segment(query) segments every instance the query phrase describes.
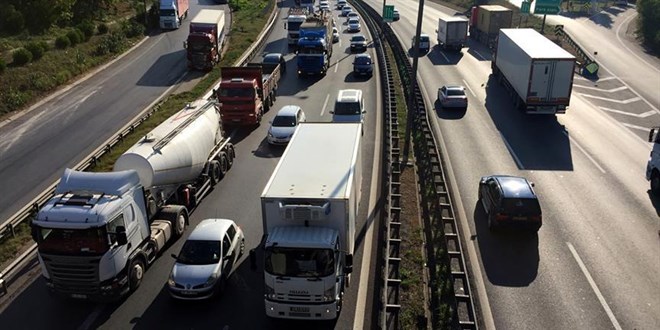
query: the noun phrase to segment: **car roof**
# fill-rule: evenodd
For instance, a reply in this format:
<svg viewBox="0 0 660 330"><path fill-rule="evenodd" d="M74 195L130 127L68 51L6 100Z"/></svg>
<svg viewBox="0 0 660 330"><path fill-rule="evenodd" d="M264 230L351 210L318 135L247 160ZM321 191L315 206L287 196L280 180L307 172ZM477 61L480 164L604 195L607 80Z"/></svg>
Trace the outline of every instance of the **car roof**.
<svg viewBox="0 0 660 330"><path fill-rule="evenodd" d="M227 219L205 219L198 224L190 235L186 240L196 240L215 241L222 240L223 236L227 230L234 221Z"/></svg>
<svg viewBox="0 0 660 330"><path fill-rule="evenodd" d="M295 116L298 111L301 110L301 107L296 105L284 105L278 112L276 116Z"/></svg>
<svg viewBox="0 0 660 330"><path fill-rule="evenodd" d="M280 53L269 53L265 55L264 54L264 59L267 58L278 58L278 59L282 57L282 54Z"/></svg>
<svg viewBox="0 0 660 330"><path fill-rule="evenodd" d="M371 56L370 55L365 53L360 53L362 54L356 54L355 57L358 58L371 58Z"/></svg>
<svg viewBox="0 0 660 330"><path fill-rule="evenodd" d="M358 102L360 97L361 97L362 91L358 89L343 89L338 92L337 102Z"/></svg>
<svg viewBox="0 0 660 330"><path fill-rule="evenodd" d="M442 87L444 87L448 90L464 90L465 88L465 87L458 85L446 85Z"/></svg>
<svg viewBox="0 0 660 330"><path fill-rule="evenodd" d="M366 39L366 37L364 35L360 34L356 34L352 36L351 39L351 40L355 38L360 37Z"/></svg>
<svg viewBox="0 0 660 330"><path fill-rule="evenodd" d="M526 178L522 177L499 175L495 175L497 176L492 176L499 184L502 187L502 191L505 198L537 198L529 182Z"/></svg>

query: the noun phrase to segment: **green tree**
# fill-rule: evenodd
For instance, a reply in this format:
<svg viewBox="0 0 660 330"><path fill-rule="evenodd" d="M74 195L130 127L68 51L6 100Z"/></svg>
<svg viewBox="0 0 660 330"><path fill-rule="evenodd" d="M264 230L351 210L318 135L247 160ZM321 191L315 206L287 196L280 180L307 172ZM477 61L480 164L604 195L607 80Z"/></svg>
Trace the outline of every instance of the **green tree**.
<svg viewBox="0 0 660 330"><path fill-rule="evenodd" d="M638 30L643 39L645 44L646 44L657 52L660 52L660 0L639 0L637 3L637 10L640 16Z"/></svg>

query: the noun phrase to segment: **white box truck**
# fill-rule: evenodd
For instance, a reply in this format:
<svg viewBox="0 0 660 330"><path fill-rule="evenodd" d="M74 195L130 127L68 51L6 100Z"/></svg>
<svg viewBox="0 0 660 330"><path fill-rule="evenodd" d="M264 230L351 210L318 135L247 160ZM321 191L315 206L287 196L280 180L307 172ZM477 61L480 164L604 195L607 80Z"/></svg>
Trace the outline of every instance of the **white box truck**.
<svg viewBox="0 0 660 330"><path fill-rule="evenodd" d="M460 50L467 44L469 20L463 16L452 16L441 14L438 20L438 26L436 30L438 46L439 44L442 49L451 49Z"/></svg>
<svg viewBox="0 0 660 330"><path fill-rule="evenodd" d="M159 24L161 29L178 29L181 25L183 20L187 17L189 9L189 0L160 0L159 5Z"/></svg>
<svg viewBox="0 0 660 330"><path fill-rule="evenodd" d="M565 113L569 104L572 88L575 65L575 57L533 29L527 28L523 29L500 29L498 40L491 67L494 77L508 89L513 98L514 107L530 114L548 114Z"/></svg>
<svg viewBox="0 0 660 330"><path fill-rule="evenodd" d="M234 152L233 145L222 134L220 116L213 102L199 100L170 117L118 158L113 172L105 173L80 172L66 169L53 196L39 211L32 223L32 237L37 242L40 265L47 285L53 293L69 297L99 301L115 301L138 288L148 267L162 252L167 243L181 236L188 223L189 211L224 175L232 163Z"/></svg>
<svg viewBox="0 0 660 330"><path fill-rule="evenodd" d="M261 201L264 232L264 250L265 307L267 316L274 318L317 320L336 319L341 311L344 291L349 282L354 248L356 220L361 192L361 123L301 123L298 128L263 191Z"/></svg>

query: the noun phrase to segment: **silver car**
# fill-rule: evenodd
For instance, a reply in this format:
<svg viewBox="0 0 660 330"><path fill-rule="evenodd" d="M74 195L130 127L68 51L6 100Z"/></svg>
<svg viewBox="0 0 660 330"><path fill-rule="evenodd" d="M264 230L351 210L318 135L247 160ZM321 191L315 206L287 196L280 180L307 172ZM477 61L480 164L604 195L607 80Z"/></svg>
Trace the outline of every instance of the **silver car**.
<svg viewBox="0 0 660 330"><path fill-rule="evenodd" d="M268 133L267 140L270 145L287 145L295 132L299 124L306 121L306 117L301 107L294 105L286 105L280 110L272 121Z"/></svg>
<svg viewBox="0 0 660 330"><path fill-rule="evenodd" d="M206 219L199 223L184 244L178 256L171 254L176 260L167 283L169 294L176 299L189 300L198 300L210 298L223 289L236 264L243 254L245 249L244 235L240 227L231 220L227 219Z"/></svg>
<svg viewBox="0 0 660 330"><path fill-rule="evenodd" d="M448 86L443 86L438 89L438 96L437 98L443 108L454 107L467 109L468 105L468 100L467 96L465 92L465 87L456 85L452 85Z"/></svg>

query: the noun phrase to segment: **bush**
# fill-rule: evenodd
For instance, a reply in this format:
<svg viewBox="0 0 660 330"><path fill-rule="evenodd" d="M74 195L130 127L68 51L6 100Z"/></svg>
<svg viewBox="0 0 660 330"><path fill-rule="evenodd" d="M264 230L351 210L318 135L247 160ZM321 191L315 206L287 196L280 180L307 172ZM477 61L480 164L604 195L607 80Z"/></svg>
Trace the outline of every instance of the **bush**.
<svg viewBox="0 0 660 330"><path fill-rule="evenodd" d="M100 56L110 53L116 53L122 50L125 44L125 35L120 32L113 32L108 35L104 36L97 47L96 54Z"/></svg>
<svg viewBox="0 0 660 330"><path fill-rule="evenodd" d="M15 10L13 6L10 5L4 17L4 22L2 25L3 30L8 32L12 34L16 34L24 30L25 26L25 21L23 16L20 11ZM4 10L8 8L3 8Z"/></svg>
<svg viewBox="0 0 660 330"><path fill-rule="evenodd" d="M28 75L31 86L34 90L43 91L48 91L56 87L56 82L54 78L42 72L33 72Z"/></svg>
<svg viewBox="0 0 660 330"><path fill-rule="evenodd" d="M37 42L29 42L25 47L32 55L32 59L35 61L41 58L46 50L46 49L43 48L43 43Z"/></svg>
<svg viewBox="0 0 660 330"><path fill-rule="evenodd" d="M108 26L104 23L102 23L98 25L97 29L99 34L106 34L109 30Z"/></svg>
<svg viewBox="0 0 660 330"><path fill-rule="evenodd" d="M20 48L15 51L14 51L12 55L13 59L13 63L18 66L21 66L26 64L30 62L31 61L33 57L32 53L28 50L24 48Z"/></svg>
<svg viewBox="0 0 660 330"><path fill-rule="evenodd" d="M55 81L60 85L66 83L72 76L71 72L67 70L62 70L64 71L59 71L55 76Z"/></svg>
<svg viewBox="0 0 660 330"><path fill-rule="evenodd" d="M64 49L70 46L71 44L71 42L68 36L66 35L61 35L56 38L55 43L56 48L60 49Z"/></svg>
<svg viewBox="0 0 660 330"><path fill-rule="evenodd" d="M131 20L132 21L124 22L122 25L122 30L128 39L129 38L135 37L140 35L144 35L145 31L145 26L135 21Z"/></svg>
<svg viewBox="0 0 660 330"><path fill-rule="evenodd" d="M84 40L87 41L94 35L96 28L94 24L92 22L88 21L84 21L77 26L78 27L76 28L82 32L84 36Z"/></svg>
<svg viewBox="0 0 660 330"><path fill-rule="evenodd" d="M4 59L2 58L0 58L0 74L4 73L4 72L6 69L6 64Z"/></svg>
<svg viewBox="0 0 660 330"><path fill-rule="evenodd" d="M73 29L75 30L72 30L67 33L67 36L70 41L72 46L74 46L78 44L83 41L83 34L77 29Z"/></svg>

